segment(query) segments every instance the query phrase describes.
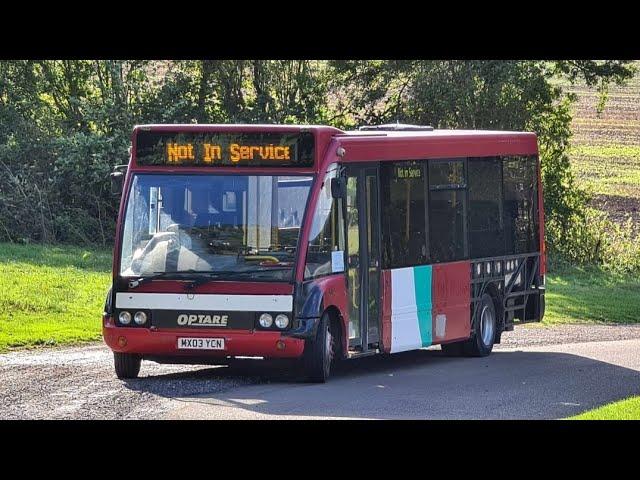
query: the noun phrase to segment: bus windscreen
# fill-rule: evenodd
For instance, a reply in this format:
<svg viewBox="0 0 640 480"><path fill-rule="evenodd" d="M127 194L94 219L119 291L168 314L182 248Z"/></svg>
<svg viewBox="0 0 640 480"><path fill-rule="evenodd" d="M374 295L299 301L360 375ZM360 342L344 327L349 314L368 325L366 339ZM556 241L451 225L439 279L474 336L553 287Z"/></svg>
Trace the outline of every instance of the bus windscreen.
<svg viewBox="0 0 640 480"><path fill-rule="evenodd" d="M187 132L162 132L140 130L136 136L135 157L138 165L149 166L206 166L295 167L312 167L314 160L314 138L311 132L293 133L219 133Z"/></svg>

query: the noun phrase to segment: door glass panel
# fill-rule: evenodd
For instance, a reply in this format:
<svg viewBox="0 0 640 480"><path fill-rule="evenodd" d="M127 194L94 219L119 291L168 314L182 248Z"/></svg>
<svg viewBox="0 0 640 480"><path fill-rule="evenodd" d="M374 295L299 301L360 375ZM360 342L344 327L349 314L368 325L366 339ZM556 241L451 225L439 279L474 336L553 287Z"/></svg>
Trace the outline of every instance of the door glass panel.
<svg viewBox="0 0 640 480"><path fill-rule="evenodd" d="M360 266L359 221L357 198L357 177L347 177L347 198L346 200L348 256L349 327L349 339L360 338L360 275L359 270Z"/></svg>
<svg viewBox="0 0 640 480"><path fill-rule="evenodd" d="M378 204L376 176L370 175L366 175L367 228L368 272L368 304L367 321L368 343L376 343L379 339L378 328L379 310L378 312L379 300L379 243L378 220Z"/></svg>

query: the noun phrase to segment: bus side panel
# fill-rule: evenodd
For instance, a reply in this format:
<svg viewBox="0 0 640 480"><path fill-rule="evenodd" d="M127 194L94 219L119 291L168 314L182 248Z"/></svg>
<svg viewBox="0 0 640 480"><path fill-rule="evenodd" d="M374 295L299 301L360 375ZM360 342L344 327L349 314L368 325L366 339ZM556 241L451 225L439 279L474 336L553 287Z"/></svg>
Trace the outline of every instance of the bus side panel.
<svg viewBox="0 0 640 480"><path fill-rule="evenodd" d="M470 335L470 262L465 261L446 264L433 265L433 297L434 301L433 314L433 343L442 343L460 339L467 339Z"/></svg>
<svg viewBox="0 0 640 480"><path fill-rule="evenodd" d="M382 271L382 350L387 353L393 353L417 349L440 343L468 338L470 334L470 261L447 264L427 265Z"/></svg>

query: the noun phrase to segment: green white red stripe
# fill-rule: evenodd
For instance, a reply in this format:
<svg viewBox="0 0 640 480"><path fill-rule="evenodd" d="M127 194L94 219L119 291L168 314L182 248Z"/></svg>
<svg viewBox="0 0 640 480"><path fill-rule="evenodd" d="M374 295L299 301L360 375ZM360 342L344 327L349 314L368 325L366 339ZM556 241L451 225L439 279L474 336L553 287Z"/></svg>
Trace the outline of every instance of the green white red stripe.
<svg viewBox="0 0 640 480"><path fill-rule="evenodd" d="M390 352L392 353L416 349L432 345L432 268L428 265L391 270L391 345Z"/></svg>

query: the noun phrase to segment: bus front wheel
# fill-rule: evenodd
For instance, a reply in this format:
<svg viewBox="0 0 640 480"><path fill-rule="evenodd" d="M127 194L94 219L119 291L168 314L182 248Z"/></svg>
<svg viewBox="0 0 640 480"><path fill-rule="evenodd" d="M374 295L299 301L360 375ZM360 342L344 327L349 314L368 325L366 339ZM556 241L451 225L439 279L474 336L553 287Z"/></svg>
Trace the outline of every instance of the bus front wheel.
<svg viewBox="0 0 640 480"><path fill-rule="evenodd" d="M303 357L305 376L308 381L319 383L325 383L329 377L332 362L335 356L336 336L332 330L329 315L326 311L321 318L318 327L316 337L313 341L306 341Z"/></svg>
<svg viewBox="0 0 640 480"><path fill-rule="evenodd" d="M116 374L119 379L126 379L137 378L141 365L141 357L138 355L126 353L114 352L114 363Z"/></svg>

